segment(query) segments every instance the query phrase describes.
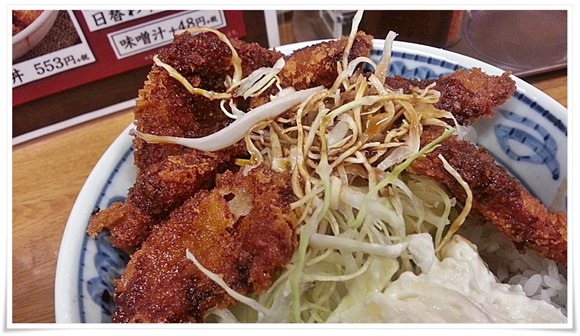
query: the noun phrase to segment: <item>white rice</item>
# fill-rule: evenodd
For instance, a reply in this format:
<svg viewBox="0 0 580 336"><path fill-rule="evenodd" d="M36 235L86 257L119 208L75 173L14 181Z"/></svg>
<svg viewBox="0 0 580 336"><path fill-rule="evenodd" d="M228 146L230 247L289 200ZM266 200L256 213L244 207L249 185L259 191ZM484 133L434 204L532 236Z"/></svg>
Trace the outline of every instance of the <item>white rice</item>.
<svg viewBox="0 0 580 336"><path fill-rule="evenodd" d="M458 233L465 237L477 245L481 257L488 264L489 268L501 282L512 285L512 289L517 292L524 292L526 296L536 300L543 300L560 309L565 316L567 312L567 269L558 265L552 260L539 256L536 252L531 250L521 253L515 248L514 244L501 233L491 224L465 223Z"/></svg>

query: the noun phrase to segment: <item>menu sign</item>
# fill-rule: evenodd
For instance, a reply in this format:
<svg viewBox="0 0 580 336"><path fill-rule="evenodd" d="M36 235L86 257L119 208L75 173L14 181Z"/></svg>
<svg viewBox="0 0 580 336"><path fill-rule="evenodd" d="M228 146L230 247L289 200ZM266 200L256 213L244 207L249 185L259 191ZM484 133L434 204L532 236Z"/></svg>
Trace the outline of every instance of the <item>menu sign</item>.
<svg viewBox="0 0 580 336"><path fill-rule="evenodd" d="M84 114L133 100L141 87L153 63L152 59L160 47L170 44L175 33L196 26L212 27L231 37L258 43L267 36L263 11L213 10L56 10L53 14L58 14L46 36L30 50L12 61L13 137L56 124Z"/></svg>
<svg viewBox="0 0 580 336"><path fill-rule="evenodd" d="M89 30L91 32L107 28L124 23L160 12L161 11L149 10L84 10L82 13Z"/></svg>
<svg viewBox="0 0 580 336"><path fill-rule="evenodd" d="M34 81L87 64L95 61L94 57L91 51L83 46L73 47L67 50L59 51L37 58L33 60L20 63L13 66L12 73L13 87L17 87L24 84Z"/></svg>
<svg viewBox="0 0 580 336"><path fill-rule="evenodd" d="M87 83L150 64L153 56L159 48L170 43L177 32L198 25L216 28L239 38L245 36L245 28L241 11L210 10L188 11L117 10L105 11L69 11L61 11L49 34L75 35L76 39L71 39L71 43L51 52L31 57L24 56L13 61L13 105L17 105ZM57 29L67 26L75 27L64 32Z"/></svg>
<svg viewBox="0 0 580 336"><path fill-rule="evenodd" d="M13 88L63 72L91 63L95 62L95 58L75 17L69 14L70 23L75 27L77 36L80 42L69 46L39 55L30 59L25 59L13 65L12 70L12 82Z"/></svg>
<svg viewBox="0 0 580 336"><path fill-rule="evenodd" d="M175 34L186 29L198 26L203 26L218 29L226 26L226 19L223 11L215 10L217 11L191 11L180 13L134 26L108 34L109 41L116 55L119 59L157 48L170 42Z"/></svg>

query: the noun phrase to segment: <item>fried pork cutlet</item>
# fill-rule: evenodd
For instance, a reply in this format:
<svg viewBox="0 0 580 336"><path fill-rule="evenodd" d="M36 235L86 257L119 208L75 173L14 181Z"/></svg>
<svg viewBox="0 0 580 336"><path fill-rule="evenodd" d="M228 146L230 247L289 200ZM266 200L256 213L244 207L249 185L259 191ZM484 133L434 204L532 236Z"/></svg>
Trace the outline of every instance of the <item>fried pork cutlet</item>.
<svg viewBox="0 0 580 336"><path fill-rule="evenodd" d="M181 83L169 75L166 70L154 65L143 88L139 92L134 113L137 130L151 134L193 138L202 137L216 132L232 122L221 110L219 100L211 100L202 96L189 93ZM195 35L187 34L176 35L172 44L159 50L158 58L175 69L195 87L216 92L225 92L226 76L233 76L232 56L231 51L227 45L212 34L199 34ZM283 55L278 52L266 49L255 43L248 43L232 38L230 40L242 61L242 71L244 77L260 67L271 67ZM149 144L136 136L134 143L136 150L134 157L137 169L143 169L168 157L182 154L191 151L188 147L170 144ZM239 107L243 109L244 101L239 101Z"/></svg>
<svg viewBox="0 0 580 336"><path fill-rule="evenodd" d="M265 290L271 285L277 271L281 270L291 259L297 242L295 232L296 218L289 205L294 199L294 194L287 182L289 178L288 174L274 172L265 165L251 170L248 174L227 172L219 176L215 188L210 191L202 190L173 212L164 224L156 228L138 251L133 254L125 272L115 283L115 296L116 310L113 316L113 322L201 322L209 309L226 307L234 303L234 299L212 280L205 276L186 255L186 249L207 269L223 276L223 280L234 290L245 295Z"/></svg>
<svg viewBox="0 0 580 336"><path fill-rule="evenodd" d="M328 88L332 87L338 75L337 67L337 63L342 60L343 54L348 42L348 37L342 37L341 39L314 44L294 51L292 54L285 56L285 65L278 75L280 79L281 88L292 87L298 90L302 90L320 86ZM358 32L351 47L348 58L349 62L358 57L369 57L372 46L372 36L368 35L363 32ZM252 99L251 106L254 107L267 103L269 94L275 93L276 88L271 88L261 95Z"/></svg>
<svg viewBox="0 0 580 336"><path fill-rule="evenodd" d="M207 180L213 180L216 174L224 171L224 167L230 169L235 159L248 155L242 142L218 152L216 157L180 145L162 144L149 144L136 137L134 143L136 149L135 160L138 171L136 184L131 188L125 202L118 202L99 212L91 220L88 232L93 237L105 228L109 229L113 246L121 248L138 247L148 235L153 227L163 220L168 213L202 188L208 188ZM187 137L201 137L216 132L232 121L222 113L218 102L199 96L193 96L175 79L169 76L167 71L154 65L144 86L140 91L135 112L135 123L140 131L154 134ZM159 51L159 58L173 67L196 87L218 92L226 90L224 84L226 75L232 75L231 52L224 43L209 34L184 34L176 36L174 43L169 47ZM296 67L310 71L308 77L314 79L310 84L319 85L319 78L336 77L336 60L340 60L346 44L346 39L307 48L288 58L288 62ZM257 68L271 66L283 55L255 45L232 39L232 43L242 60L243 75L247 76ZM370 55L370 36L359 34L351 50L351 58ZM317 72L309 63L312 58L322 53L326 55L324 63L329 66L334 63L334 71ZM291 81L282 86L295 85ZM259 104L259 98L252 105Z"/></svg>
<svg viewBox="0 0 580 336"><path fill-rule="evenodd" d="M434 151L423 157L414 161L408 169L411 173L430 177L444 184L456 198L462 202L466 201L466 194L462 186L444 169L438 155L442 155L457 171L471 188L473 195L473 208L492 223L521 249L530 248L562 265L567 265L567 219L565 214L561 212L550 213L541 203L538 199L530 195L523 187L520 182L511 176L506 169L497 164L485 149L478 149L472 143L460 140L453 136L443 141ZM431 126L424 129L421 139L422 146L427 144L439 136L443 131L442 127Z"/></svg>
<svg viewBox="0 0 580 336"><path fill-rule="evenodd" d="M142 170L137 176L135 184L129 189L127 198L122 202L115 202L105 209L96 213L91 219L87 232L94 237L105 228L110 232L111 242L114 247L127 249L137 247L146 239L153 227L165 218L169 212L182 204L184 200L192 196L201 189L208 189L214 186L215 175L229 169L234 169L233 159L228 150L224 153L219 152L213 153L194 150L181 155L171 156L160 162L151 165Z"/></svg>
<svg viewBox="0 0 580 336"><path fill-rule="evenodd" d="M291 86L298 90L314 87L321 85L328 88L333 85L338 75L337 68L337 63L342 60L343 53L347 45L348 38L344 37L339 40L319 43L296 51L286 59L286 64L283 70L279 74L282 86L287 87ZM372 46L372 36L368 35L363 32L358 32L355 38L349 54L348 62L360 56L369 57Z"/></svg>
<svg viewBox="0 0 580 336"><path fill-rule="evenodd" d="M467 182L472 190L475 209L498 228L520 248L531 248L543 256L565 265L567 261L567 219L564 213L551 213L516 180L483 149L478 149L471 143L453 138L445 141L438 148L426 157L415 161L408 170L412 173L431 177L447 186L452 195L463 201L466 196L462 187L443 167L437 155L442 154ZM440 101L434 106L451 112L460 124L470 124L481 118L489 118L495 114L495 109L509 99L515 90L515 82L509 78L509 73L505 73L500 76L491 76L484 73L478 68L467 70L461 70L434 80L411 80L400 77L387 77L386 84L395 89L401 89L405 92L409 92L413 86L424 88L435 81L434 89L441 92ZM442 130L434 127L427 127L421 137L422 145L427 144L441 134Z"/></svg>
<svg viewBox="0 0 580 336"><path fill-rule="evenodd" d="M459 124L470 124L479 119L484 118L491 118L495 113L495 108L501 105L511 97L515 91L515 82L509 77L510 73L506 72L499 76L492 76L485 73L478 68L474 68L466 70L458 70L452 73L433 80L424 80L406 79L399 76L389 77L385 80L385 84L394 89L401 89L406 93L410 92L412 87L418 87L422 89L435 82L434 89L440 92L441 96L435 107L451 112L455 117Z"/></svg>
<svg viewBox="0 0 580 336"><path fill-rule="evenodd" d="M564 265L567 263L567 220L564 213L551 213L515 179L489 155L485 149L478 149L472 144L454 137L445 141L434 151L425 157L417 160L410 166L409 171L415 174L432 177L447 186L453 196L464 202L466 197L465 191L459 184L443 167L437 155L441 154L456 169L472 190L475 210L496 226L520 248L530 248L542 255ZM509 99L515 91L515 82L509 78L509 73L505 73L500 76L491 76L484 73L478 68L467 70L461 70L434 80L411 80L398 77L388 77L385 83L393 88L409 92L413 86L424 88L434 82L434 88L442 93L436 107L450 111L461 125L470 124L479 119L492 117L495 113L495 109ZM442 129L435 127L426 127L421 137L422 145L428 144L442 133Z"/></svg>
<svg viewBox="0 0 580 336"><path fill-rule="evenodd" d="M164 144L148 144L136 136L134 143L136 150L134 157L138 171L136 183L129 191L127 199L123 202L118 202L92 216L87 233L94 237L104 228L109 229L113 246L121 248L138 247L149 234L153 226L167 217L167 214L201 189L212 187L216 174L232 168L234 160L249 155L241 142L215 153L208 153L178 145ZM154 134L187 137L200 137L216 132L232 121L222 113L218 102L204 97L192 95L175 79L169 76L166 70L154 65L136 102L134 122L138 130ZM170 47L159 50L159 59L173 67L193 85L211 91L225 91L224 83L227 75L232 76L231 51L227 45L211 34L184 34L176 36ZM243 62L242 69L244 77L260 67L272 66L283 54L263 48L257 44L230 39Z"/></svg>

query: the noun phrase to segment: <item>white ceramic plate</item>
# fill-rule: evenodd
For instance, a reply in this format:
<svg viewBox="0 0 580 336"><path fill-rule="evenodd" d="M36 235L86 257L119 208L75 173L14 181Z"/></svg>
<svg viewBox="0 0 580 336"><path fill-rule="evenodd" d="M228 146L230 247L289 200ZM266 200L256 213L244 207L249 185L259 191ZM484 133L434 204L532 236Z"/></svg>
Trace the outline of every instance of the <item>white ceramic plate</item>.
<svg viewBox="0 0 580 336"><path fill-rule="evenodd" d="M95 240L89 238L85 232L92 211L97 207L103 209L113 202L124 199L128 190L134 183L136 170L133 165L132 137L128 133L129 127L116 139L97 164L82 189L73 208L63 236L57 266L55 290L55 314L57 323L110 323L113 309L113 280L121 274L128 260L128 256L110 245L107 234L103 233ZM517 92L498 112L495 118L475 125L478 135L478 143L486 147L497 160L505 166L535 195L551 208L566 210L567 160L567 110L554 100L520 79L515 78L517 85ZM490 74L502 74L502 70L471 58L435 48L395 41L389 74L423 79L437 77L460 68L478 67ZM372 57L378 60L382 53L382 40L374 40ZM301 43L277 48L286 54L308 44Z"/></svg>

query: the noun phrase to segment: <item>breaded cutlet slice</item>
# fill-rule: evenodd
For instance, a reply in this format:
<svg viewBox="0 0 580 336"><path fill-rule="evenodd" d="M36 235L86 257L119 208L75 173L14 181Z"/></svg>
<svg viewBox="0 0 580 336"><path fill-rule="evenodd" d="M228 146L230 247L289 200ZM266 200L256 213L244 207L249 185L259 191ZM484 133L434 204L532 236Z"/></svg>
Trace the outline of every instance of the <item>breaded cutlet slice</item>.
<svg viewBox="0 0 580 336"><path fill-rule="evenodd" d="M194 256L202 266L214 273L221 275L229 287L244 295L265 290L270 286L277 272L287 265L293 254L297 243L296 232L297 219L289 205L296 199L288 183L289 174L273 172L269 167L261 166L252 170L248 174L227 172L219 176L215 188L210 191L202 190L173 212L163 225L158 226L137 251L132 256L122 277L115 281L115 296L116 309L112 322L201 322L209 309L227 307L236 302L225 290L201 272L193 262L186 258L186 249Z"/></svg>
<svg viewBox="0 0 580 336"><path fill-rule="evenodd" d="M294 51L291 55L286 58L286 65L279 75L281 79L281 83L283 87L287 87L291 86L298 90L314 87L321 85L328 88L332 87L338 75L337 67L337 63L341 62L348 40L347 36L337 40L319 43ZM349 62L360 56L369 57L372 46L372 41L373 37L363 32L358 32L355 37L353 44L349 52L348 60Z"/></svg>
<svg viewBox="0 0 580 336"><path fill-rule="evenodd" d="M139 94L134 112L137 130L146 133L161 135L191 138L202 137L216 132L232 122L221 110L219 100L212 100L199 95L193 95L177 80L171 77L166 70L154 64ZM211 33L193 35L187 34L176 35L172 44L159 50L158 56L161 61L173 67L194 87L216 92L225 92L226 76L233 76L232 53L228 46ZM248 43L232 38L230 40L242 61L242 71L244 77L261 67L271 67L283 55L278 52L266 49L255 43ZM136 150L134 157L136 165L140 170L167 157L183 154L192 151L187 147L171 144L149 144L136 136L134 143ZM241 100L240 109L244 108Z"/></svg>
<svg viewBox="0 0 580 336"><path fill-rule="evenodd" d="M562 265L567 265L567 218L564 212L551 212L535 197L531 195L521 184L518 180L511 176L505 168L497 164L485 149L479 148L467 141L459 140L454 135L445 140L431 152L425 156L414 161L407 170L411 173L430 177L445 185L453 196L463 203L467 200L465 191L456 179L447 172L438 156L442 155L459 174L469 186L473 194L473 209L480 213L484 218L493 224L515 244L520 250L533 249L543 256L549 258ZM443 128L438 126L429 126L424 129L421 138L421 146L425 145L436 139L443 132Z"/></svg>
<svg viewBox="0 0 580 336"><path fill-rule="evenodd" d="M197 150L193 150L181 155L170 156L141 170L137 176L134 184L129 190L125 200L116 202L101 211L95 213L91 218L87 232L93 237L105 229L109 231L112 246L124 249L138 248L148 236L155 226L165 219L169 213L179 206L187 199L196 194L199 190L212 188L215 184L215 176L224 171L237 168L234 164L230 151L211 153Z"/></svg>
<svg viewBox="0 0 580 336"><path fill-rule="evenodd" d="M433 89L440 92L441 96L435 107L452 113L458 122L463 125L470 124L479 119L494 117L496 108L506 102L514 94L516 87L514 80L510 78L510 72L505 72L498 76L486 74L480 68L460 69L450 74L439 77L441 78L426 80L408 79L398 76L387 77L385 81L386 85L394 89L399 89L408 94L413 86L423 89L435 82Z"/></svg>

